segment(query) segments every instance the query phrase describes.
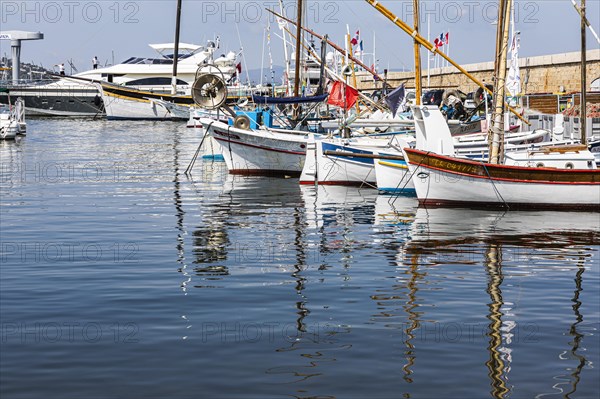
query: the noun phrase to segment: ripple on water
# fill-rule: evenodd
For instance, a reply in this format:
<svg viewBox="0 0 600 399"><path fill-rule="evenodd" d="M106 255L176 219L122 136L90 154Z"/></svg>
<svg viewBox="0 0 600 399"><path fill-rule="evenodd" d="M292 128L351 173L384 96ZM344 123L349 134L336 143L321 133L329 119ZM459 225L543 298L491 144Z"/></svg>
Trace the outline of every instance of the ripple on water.
<svg viewBox="0 0 600 399"><path fill-rule="evenodd" d="M2 397L104 397L186 397L197 391L205 396L248 397L531 397L547 395L590 397L600 390L594 366L599 360L599 214L559 212L507 212L419 208L414 198L381 196L375 190L340 187L300 187L294 179L247 178L228 176L224 164L199 160L190 178L183 174L197 147L201 133L177 123L40 120L28 121L28 137L16 143L0 143L0 258L0 309L2 316L0 391Z"/></svg>

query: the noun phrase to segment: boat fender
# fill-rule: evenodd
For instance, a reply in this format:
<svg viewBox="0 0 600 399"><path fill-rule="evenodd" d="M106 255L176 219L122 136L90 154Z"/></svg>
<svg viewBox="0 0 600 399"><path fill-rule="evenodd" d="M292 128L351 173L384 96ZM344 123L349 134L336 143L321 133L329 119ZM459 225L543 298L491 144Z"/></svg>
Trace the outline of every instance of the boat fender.
<svg viewBox="0 0 600 399"><path fill-rule="evenodd" d="M240 129L246 130L250 130L250 119L245 115L238 115L234 120L234 127Z"/></svg>

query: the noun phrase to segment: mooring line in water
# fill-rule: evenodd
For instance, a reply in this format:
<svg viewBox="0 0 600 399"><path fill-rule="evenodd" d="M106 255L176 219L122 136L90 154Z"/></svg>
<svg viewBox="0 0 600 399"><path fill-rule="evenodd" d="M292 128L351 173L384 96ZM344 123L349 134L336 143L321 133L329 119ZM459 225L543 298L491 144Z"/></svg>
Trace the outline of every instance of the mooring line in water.
<svg viewBox="0 0 600 399"><path fill-rule="evenodd" d="M506 208L507 210L511 210L508 204L500 193L495 184L485 164L485 162L481 161L483 167L489 179L496 194L498 198L502 200L503 204Z"/></svg>
<svg viewBox="0 0 600 399"><path fill-rule="evenodd" d="M184 173L187 175L190 175L191 170L193 167L196 161L200 151L203 143L208 134L208 132L214 121L210 121L212 122L205 129L205 131L202 139L190 163L186 169Z"/></svg>

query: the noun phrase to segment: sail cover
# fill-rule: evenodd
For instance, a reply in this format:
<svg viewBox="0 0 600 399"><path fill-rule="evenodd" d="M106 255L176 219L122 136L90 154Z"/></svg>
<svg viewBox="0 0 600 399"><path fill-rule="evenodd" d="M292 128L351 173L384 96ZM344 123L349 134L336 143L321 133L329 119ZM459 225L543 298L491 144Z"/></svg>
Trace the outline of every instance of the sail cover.
<svg viewBox="0 0 600 399"><path fill-rule="evenodd" d="M289 97L270 97L266 96L252 95L252 98L255 103L264 104L287 104L310 103L319 102L323 101L327 98L328 94L323 94L325 95L313 96Z"/></svg>

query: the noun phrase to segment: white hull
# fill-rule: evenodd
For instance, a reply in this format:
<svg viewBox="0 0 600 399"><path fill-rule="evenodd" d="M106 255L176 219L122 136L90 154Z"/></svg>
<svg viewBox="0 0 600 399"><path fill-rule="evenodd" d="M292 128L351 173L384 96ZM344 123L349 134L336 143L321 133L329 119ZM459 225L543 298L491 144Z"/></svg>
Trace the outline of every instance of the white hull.
<svg viewBox="0 0 600 399"><path fill-rule="evenodd" d="M499 165L457 158L455 154L455 147L448 129L439 110L425 106L414 106L416 125L416 149L403 148L404 156L408 163L419 202L423 204L478 207L504 207L509 209L530 208L536 209L543 208L591 209L595 211L600 210L600 171L595 168L593 155L584 148L558 148L532 151L525 153L508 152L505 157L508 164Z"/></svg>
<svg viewBox="0 0 600 399"><path fill-rule="evenodd" d="M270 130L253 130L239 129L222 122L202 118L200 121L220 146L224 158L230 174L278 176L299 176L303 168L306 155L307 136L303 132L293 133L286 133Z"/></svg>
<svg viewBox="0 0 600 399"><path fill-rule="evenodd" d="M174 113L159 102L154 101L147 99L140 99L128 98L113 95L101 89L102 99L104 103L107 119L112 120L126 119L129 120L133 119L150 120L184 120L189 117L189 113Z"/></svg>
<svg viewBox="0 0 600 399"><path fill-rule="evenodd" d="M413 195L415 194L415 187L412 181L410 172L408 166L404 160L386 159L375 159L374 165L376 174L377 189L383 192ZM381 156L389 155L402 156L402 152L392 153L388 153L378 152Z"/></svg>
<svg viewBox="0 0 600 399"><path fill-rule="evenodd" d="M50 116L73 117L88 117L103 116L105 113L97 112L88 112L66 111L62 111L49 109L45 109L32 107L28 107L26 108L28 115L33 116Z"/></svg>
<svg viewBox="0 0 600 399"><path fill-rule="evenodd" d="M0 139L7 140L15 139L25 125L22 100L18 98L13 106L3 106L0 112Z"/></svg>
<svg viewBox="0 0 600 399"><path fill-rule="evenodd" d="M335 185L376 186L376 178L374 166L374 160L371 156L377 151L390 148L390 138L384 138L379 139L363 138L339 139L325 139L317 138L314 143L315 152L310 151L307 155L308 160L300 182L302 184L311 184L315 183L329 185ZM350 152L358 155L355 157L349 156ZM330 152L340 152L339 156Z"/></svg>
<svg viewBox="0 0 600 399"><path fill-rule="evenodd" d="M17 122L13 120L5 122L4 124L4 121L0 122L0 139L6 140L10 140L15 139L19 131L19 127Z"/></svg>
<svg viewBox="0 0 600 399"><path fill-rule="evenodd" d="M202 158L207 159L211 159L218 160L222 161L224 159L221 146L212 136L206 135L202 144L200 151L202 155ZM202 130L202 134L204 134L204 130Z"/></svg>
<svg viewBox="0 0 600 399"><path fill-rule="evenodd" d="M600 184L587 184L547 182L517 181L511 181L499 179L491 179L487 176L471 176L458 172L450 172L422 165L409 164L409 171L414 175L413 180L417 196L421 203L436 205L467 205L492 206L541 207L595 207L600 209Z"/></svg>

